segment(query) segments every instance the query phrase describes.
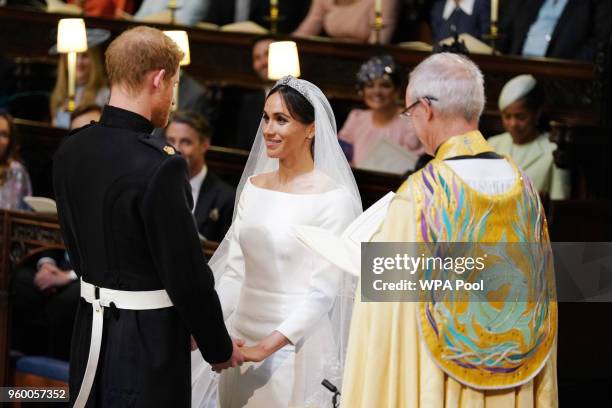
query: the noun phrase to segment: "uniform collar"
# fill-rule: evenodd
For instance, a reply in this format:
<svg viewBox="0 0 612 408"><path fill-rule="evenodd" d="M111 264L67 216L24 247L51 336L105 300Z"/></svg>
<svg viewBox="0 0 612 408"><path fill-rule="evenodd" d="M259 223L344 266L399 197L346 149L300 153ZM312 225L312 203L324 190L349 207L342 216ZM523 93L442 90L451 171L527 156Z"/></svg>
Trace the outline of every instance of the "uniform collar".
<svg viewBox="0 0 612 408"><path fill-rule="evenodd" d="M454 136L448 139L439 146L434 157L439 160L443 160L457 156L474 156L482 153L494 151L484 138L480 132L476 130L463 134Z"/></svg>
<svg viewBox="0 0 612 408"><path fill-rule="evenodd" d="M134 132L150 133L153 131L154 127L150 121L137 113L109 105L105 105L100 121L102 125L136 131Z"/></svg>

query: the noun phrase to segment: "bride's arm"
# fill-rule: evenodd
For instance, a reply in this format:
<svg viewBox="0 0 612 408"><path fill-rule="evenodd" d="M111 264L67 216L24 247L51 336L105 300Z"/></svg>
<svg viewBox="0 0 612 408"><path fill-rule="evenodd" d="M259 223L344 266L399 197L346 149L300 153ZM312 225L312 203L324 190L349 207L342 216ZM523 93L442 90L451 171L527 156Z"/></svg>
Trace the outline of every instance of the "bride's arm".
<svg viewBox="0 0 612 408"><path fill-rule="evenodd" d="M269 335L253 346L246 346L241 348L245 361L258 362L262 361L266 358L286 345L290 343L286 336L275 330Z"/></svg>
<svg viewBox="0 0 612 408"><path fill-rule="evenodd" d="M321 319L329 312L337 296L342 275L341 271L312 253L313 267L308 294L305 298L279 327L256 345L252 347L246 347L242 349L246 359L252 361L261 361L287 344L295 344L319 323ZM346 199L334 200L322 204L321 211L325 212L323 221L320 226L340 235L353 219L350 199L347 195Z"/></svg>

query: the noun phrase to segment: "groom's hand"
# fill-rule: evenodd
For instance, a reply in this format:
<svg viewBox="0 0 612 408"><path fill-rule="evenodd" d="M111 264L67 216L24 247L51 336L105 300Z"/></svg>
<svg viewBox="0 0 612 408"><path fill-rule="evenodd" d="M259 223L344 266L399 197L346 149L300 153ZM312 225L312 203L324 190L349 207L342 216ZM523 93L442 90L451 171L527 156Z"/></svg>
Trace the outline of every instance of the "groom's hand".
<svg viewBox="0 0 612 408"><path fill-rule="evenodd" d="M194 350L198 349L198 346L194 338L193 337L192 335L191 338L191 351L196 351Z"/></svg>
<svg viewBox="0 0 612 408"><path fill-rule="evenodd" d="M233 351L232 355L229 360L223 363L212 365L212 370L218 373L225 369L230 368L236 367L240 365L244 362L244 357L239 347L244 346L244 340L238 339L233 339Z"/></svg>

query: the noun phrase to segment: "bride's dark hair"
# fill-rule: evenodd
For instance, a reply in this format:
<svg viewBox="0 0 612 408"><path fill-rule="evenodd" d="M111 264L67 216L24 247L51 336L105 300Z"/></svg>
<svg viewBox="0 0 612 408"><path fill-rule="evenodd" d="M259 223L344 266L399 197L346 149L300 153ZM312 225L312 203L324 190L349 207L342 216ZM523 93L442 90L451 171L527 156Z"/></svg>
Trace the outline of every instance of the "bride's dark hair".
<svg viewBox="0 0 612 408"><path fill-rule="evenodd" d="M301 123L308 125L314 122L315 118L315 111L313 106L305 97L292 87L285 85L280 85L273 88L268 95L268 98L275 93L279 92L292 117Z"/></svg>

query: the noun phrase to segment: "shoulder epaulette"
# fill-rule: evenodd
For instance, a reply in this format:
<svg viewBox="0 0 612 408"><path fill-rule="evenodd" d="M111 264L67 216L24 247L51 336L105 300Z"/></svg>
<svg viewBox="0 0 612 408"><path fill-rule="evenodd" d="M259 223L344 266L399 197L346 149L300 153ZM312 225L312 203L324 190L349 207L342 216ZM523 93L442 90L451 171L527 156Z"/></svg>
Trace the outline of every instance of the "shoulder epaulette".
<svg viewBox="0 0 612 408"><path fill-rule="evenodd" d="M180 154L176 149L166 142L165 138L158 136L148 134L144 134L139 137L139 141L154 148L165 156L171 156L175 155Z"/></svg>

